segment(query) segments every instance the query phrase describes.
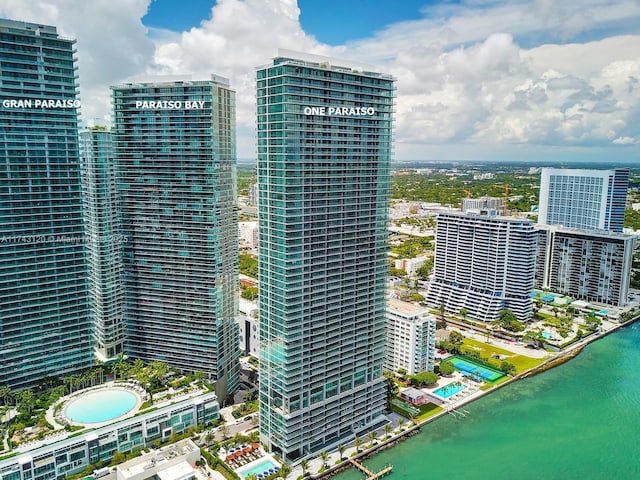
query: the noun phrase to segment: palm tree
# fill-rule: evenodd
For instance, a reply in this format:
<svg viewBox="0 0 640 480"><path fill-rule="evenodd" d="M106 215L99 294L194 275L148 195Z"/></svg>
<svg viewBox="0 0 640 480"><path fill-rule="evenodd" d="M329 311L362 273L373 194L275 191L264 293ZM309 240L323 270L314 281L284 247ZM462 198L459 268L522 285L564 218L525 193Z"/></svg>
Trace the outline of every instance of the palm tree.
<svg viewBox="0 0 640 480"><path fill-rule="evenodd" d="M405 426L405 420L401 418L400 417L397 421L398 428L401 430L403 430Z"/></svg>
<svg viewBox="0 0 640 480"><path fill-rule="evenodd" d="M360 448L364 442L360 437L355 437L354 442L354 444L358 453L360 453Z"/></svg>
<svg viewBox="0 0 640 480"><path fill-rule="evenodd" d="M289 463L285 462L283 462L281 466L280 471L278 472L281 477L287 478L291 471L291 467Z"/></svg>
<svg viewBox="0 0 640 480"><path fill-rule="evenodd" d="M344 445L340 444L337 448L338 451L340 456L340 460L342 461L343 459L343 455L346 449L346 448Z"/></svg>
<svg viewBox="0 0 640 480"><path fill-rule="evenodd" d="M208 446L215 441L215 434L212 432L214 431L209 430L205 436L204 439L206 445Z"/></svg>
<svg viewBox="0 0 640 480"><path fill-rule="evenodd" d="M141 383L139 377L142 377L144 374L145 366L143 361L139 358L137 358L129 367L129 375L133 377Z"/></svg>
<svg viewBox="0 0 640 480"><path fill-rule="evenodd" d="M29 414L31 414L36 402L36 396L32 390L28 389L23 390L19 391L16 397L17 401L17 405L19 410L24 409Z"/></svg>
<svg viewBox="0 0 640 480"><path fill-rule="evenodd" d="M90 382L91 386L94 386L96 382L96 377L97 379L98 374L97 370L92 368L87 373L88 378Z"/></svg>
<svg viewBox="0 0 640 480"><path fill-rule="evenodd" d="M70 386L69 387L70 393L73 393L74 389L79 386L80 382L80 377L77 375L71 375L69 378L69 382Z"/></svg>
<svg viewBox="0 0 640 480"><path fill-rule="evenodd" d="M391 425L389 424L385 424L383 428L383 429L385 433L386 437L389 437L392 430L393 430Z"/></svg>
<svg viewBox="0 0 640 480"><path fill-rule="evenodd" d="M536 329L528 331L522 336L523 340L529 340L535 343L534 344L535 348L542 348L546 340L542 333L542 331L540 328L536 328Z"/></svg>
<svg viewBox="0 0 640 480"><path fill-rule="evenodd" d="M1 385L3 386L0 386L0 397L3 401L3 405L6 405L8 397L11 395L11 388L5 385Z"/></svg>
<svg viewBox="0 0 640 480"><path fill-rule="evenodd" d="M447 393L449 389L449 385L444 385L442 388L442 390L444 398L447 398Z"/></svg>
<svg viewBox="0 0 640 480"><path fill-rule="evenodd" d="M534 302L536 306L536 312L540 310L541 309L543 304L542 300L538 297L536 297L534 301Z"/></svg>
<svg viewBox="0 0 640 480"><path fill-rule="evenodd" d="M442 326L440 327L446 329L447 323L446 325L446 320L444 315L445 313L445 307L444 303L441 303L439 307L440 319Z"/></svg>
<svg viewBox="0 0 640 480"><path fill-rule="evenodd" d="M202 383L207 377L205 372L201 371L197 371L194 373L194 377L197 382L201 385L202 385Z"/></svg>
<svg viewBox="0 0 640 480"><path fill-rule="evenodd" d="M367 438L371 441L370 446L374 444L373 443L377 438L378 436L377 431L373 430L367 433Z"/></svg>
<svg viewBox="0 0 640 480"><path fill-rule="evenodd" d="M229 434L229 428L226 424L222 424L219 430L222 435L223 439L223 440L227 438Z"/></svg>
<svg viewBox="0 0 640 480"><path fill-rule="evenodd" d="M321 459L323 463L323 467L326 469L328 466L329 455L328 452L324 451L322 452L321 452L319 456Z"/></svg>
<svg viewBox="0 0 640 480"><path fill-rule="evenodd" d="M300 464L301 467L303 472L303 476L306 476L309 468L309 463L307 459L303 459Z"/></svg>

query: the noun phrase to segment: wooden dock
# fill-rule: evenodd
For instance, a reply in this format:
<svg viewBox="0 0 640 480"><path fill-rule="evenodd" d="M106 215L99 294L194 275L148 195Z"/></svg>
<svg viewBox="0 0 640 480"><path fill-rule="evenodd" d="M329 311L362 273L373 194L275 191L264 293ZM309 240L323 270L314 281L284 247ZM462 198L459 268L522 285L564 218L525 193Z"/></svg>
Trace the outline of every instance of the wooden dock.
<svg viewBox="0 0 640 480"><path fill-rule="evenodd" d="M378 472L373 472L369 470L364 466L355 460L354 459L350 459L351 464L361 471L367 475L366 480L376 480L388 474L392 471L393 467L392 465L389 465Z"/></svg>

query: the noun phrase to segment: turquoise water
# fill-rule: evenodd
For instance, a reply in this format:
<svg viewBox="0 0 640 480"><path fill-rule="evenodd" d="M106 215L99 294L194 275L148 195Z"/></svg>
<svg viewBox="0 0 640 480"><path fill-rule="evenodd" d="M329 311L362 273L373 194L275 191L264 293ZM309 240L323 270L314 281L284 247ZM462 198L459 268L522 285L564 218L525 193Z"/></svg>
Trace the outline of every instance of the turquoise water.
<svg viewBox="0 0 640 480"><path fill-rule="evenodd" d="M496 370L491 369L473 361L455 356L453 357L445 359L451 362L456 369L464 373L474 376L478 375L486 380L494 381L505 376L505 374Z"/></svg>
<svg viewBox="0 0 640 480"><path fill-rule="evenodd" d="M264 461L258 464L250 469L246 471L239 470L240 475L243 479L252 474L260 474L266 471L270 468L279 468L279 466L269 459L265 459Z"/></svg>
<svg viewBox="0 0 640 480"><path fill-rule="evenodd" d="M640 350L640 325L633 325L589 345L579 356L567 363L537 376L517 382L463 407L471 413L464 418L447 416L423 427L421 433L363 462L369 469L379 469L390 462L395 468L385 480L453 478L457 479L502 480L554 479L573 480L612 479L636 479L640 478ZM338 480L361 480L364 475L352 469L334 478Z"/></svg>
<svg viewBox="0 0 640 480"><path fill-rule="evenodd" d="M443 398L448 398L458 393L466 388L464 385L455 385L451 384L446 387L441 387L434 391L433 393Z"/></svg>
<svg viewBox="0 0 640 480"><path fill-rule="evenodd" d="M116 389L117 390L103 390L87 393L75 400L66 408L65 413L66 417L77 423L97 423L111 420L127 413L135 406L137 399L136 395L128 391Z"/></svg>

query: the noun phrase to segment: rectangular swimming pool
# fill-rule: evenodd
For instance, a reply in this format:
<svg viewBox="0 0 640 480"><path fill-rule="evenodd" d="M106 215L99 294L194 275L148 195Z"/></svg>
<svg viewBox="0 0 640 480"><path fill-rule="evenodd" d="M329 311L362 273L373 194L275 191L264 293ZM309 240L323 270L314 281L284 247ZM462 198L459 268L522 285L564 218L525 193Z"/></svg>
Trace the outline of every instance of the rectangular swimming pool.
<svg viewBox="0 0 640 480"><path fill-rule="evenodd" d="M249 468L245 470L242 467L236 470L236 473L243 479L252 474L258 475L263 473L267 471L271 468L279 468L280 466L272 461L272 459L267 457L258 463L249 467Z"/></svg>
<svg viewBox="0 0 640 480"><path fill-rule="evenodd" d="M468 359L464 359L456 356L445 359L451 362L455 368L464 374L475 377L478 376L485 380L493 382L505 376L505 373L480 364Z"/></svg>
<svg viewBox="0 0 640 480"><path fill-rule="evenodd" d="M441 387L434 391L432 393L440 397L445 399L450 397L462 391L467 387L461 384L455 384L453 383L448 385Z"/></svg>

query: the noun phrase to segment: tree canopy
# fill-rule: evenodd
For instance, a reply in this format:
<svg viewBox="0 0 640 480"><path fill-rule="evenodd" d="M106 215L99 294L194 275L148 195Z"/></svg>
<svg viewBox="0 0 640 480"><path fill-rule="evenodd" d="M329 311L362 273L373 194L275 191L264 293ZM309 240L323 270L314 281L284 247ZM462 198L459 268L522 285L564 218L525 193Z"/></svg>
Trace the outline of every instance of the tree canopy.
<svg viewBox="0 0 640 480"><path fill-rule="evenodd" d="M499 312L499 318L496 322L496 324L506 330L513 332L519 332L524 330L524 325L520 322L518 320L514 312L510 310L506 309Z"/></svg>
<svg viewBox="0 0 640 480"><path fill-rule="evenodd" d="M239 272L250 277L258 279L258 259L252 255L244 253L239 253Z"/></svg>
<svg viewBox="0 0 640 480"><path fill-rule="evenodd" d="M453 365L450 361L442 361L439 366L439 370L441 375L448 375L452 374L455 370L455 369Z"/></svg>
<svg viewBox="0 0 640 480"><path fill-rule="evenodd" d="M426 386L435 384L439 379L438 375L433 372L422 372L417 374L410 377L410 383L415 386Z"/></svg>

